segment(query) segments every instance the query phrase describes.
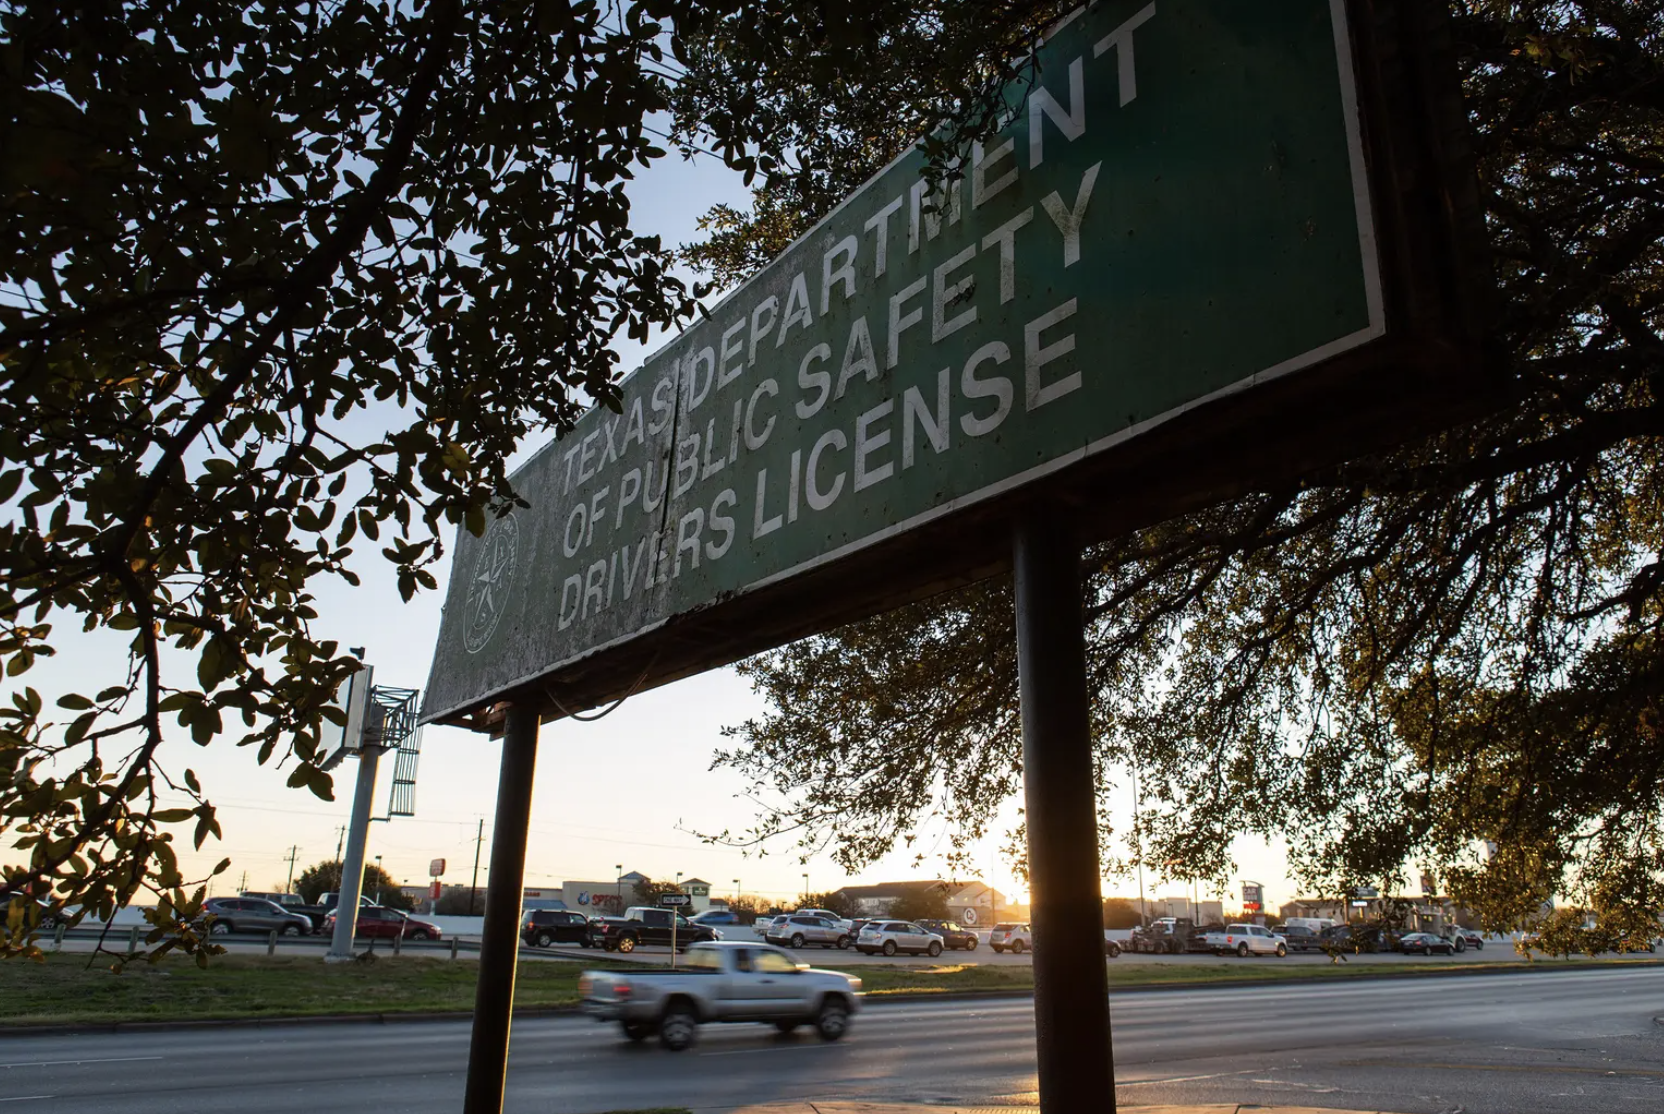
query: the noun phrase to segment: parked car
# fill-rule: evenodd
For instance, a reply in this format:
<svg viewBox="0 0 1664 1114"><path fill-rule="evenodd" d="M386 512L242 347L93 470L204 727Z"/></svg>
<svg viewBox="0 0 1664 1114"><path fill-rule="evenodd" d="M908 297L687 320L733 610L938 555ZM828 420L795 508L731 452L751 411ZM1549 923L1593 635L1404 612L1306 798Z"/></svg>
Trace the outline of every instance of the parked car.
<svg viewBox="0 0 1664 1114"><path fill-rule="evenodd" d="M1418 932L1404 935L1399 942L1398 949L1405 954L1423 954L1430 955L1437 953L1448 955L1455 955L1456 948L1453 940L1431 933Z"/></svg>
<svg viewBox="0 0 1664 1114"><path fill-rule="evenodd" d="M779 918L767 930L764 937L766 942L800 948L810 945L818 945L824 948L848 949L851 941L841 922L814 915L798 913Z"/></svg>
<svg viewBox="0 0 1664 1114"><path fill-rule="evenodd" d="M958 950L975 951L979 944L979 937L974 931L964 928L952 921L932 920L922 920L917 923L927 931L942 938L944 947L950 950Z"/></svg>
<svg viewBox="0 0 1664 1114"><path fill-rule="evenodd" d="M689 918L690 923L715 927L730 926L737 926L743 923L741 918L738 914L726 909L710 909Z"/></svg>
<svg viewBox="0 0 1664 1114"><path fill-rule="evenodd" d="M1122 947L1118 942L1109 938L1106 933L1104 937L1104 951L1107 958L1118 958L1122 952Z"/></svg>
<svg viewBox="0 0 1664 1114"><path fill-rule="evenodd" d="M286 936L310 935L313 931L313 924L309 917L288 910L268 900L255 898L213 898L204 902L203 911L213 917L207 922L209 934L218 936L238 932L253 932L266 933L274 931Z"/></svg>
<svg viewBox="0 0 1664 1114"><path fill-rule="evenodd" d="M675 946L677 951L684 951L693 944L721 939L718 931L708 926L694 924L672 909L652 906L635 906L627 909L623 918L595 918L590 921L591 944L609 951L632 952L640 946Z"/></svg>
<svg viewBox="0 0 1664 1114"><path fill-rule="evenodd" d="M990 932L990 947L997 953L1002 953L1007 950L1020 954L1033 948L1033 940L1030 926L1025 923L997 923Z"/></svg>
<svg viewBox="0 0 1664 1114"><path fill-rule="evenodd" d="M900 921L873 921L865 925L855 943L856 949L864 954L880 953L892 957L901 951L910 954L925 954L936 958L943 950L943 938L927 930L917 923Z"/></svg>
<svg viewBox="0 0 1664 1114"><path fill-rule="evenodd" d="M433 923L416 919L401 911L381 906L360 907L354 927L354 937L359 938L400 938L414 940L438 940L443 937L439 927ZM337 917L333 911L325 918L325 932L333 933Z"/></svg>
<svg viewBox="0 0 1664 1114"><path fill-rule="evenodd" d="M575 943L584 948L592 947L589 919L581 913L558 910L531 910L524 913L521 928L521 937L527 945L546 948L558 943Z"/></svg>
<svg viewBox="0 0 1664 1114"><path fill-rule="evenodd" d="M1485 943L1483 935L1476 930L1464 928L1458 926L1447 933L1458 943L1457 950L1461 951L1470 948L1477 950L1483 950Z"/></svg>
<svg viewBox="0 0 1664 1114"><path fill-rule="evenodd" d="M702 1022L770 1022L783 1033L805 1024L812 1024L824 1041L841 1039L858 1009L862 981L842 973L805 968L780 949L745 942L702 942L691 947L679 970L638 972L586 971L578 982L583 1012L600 1022L618 1021L627 1039L638 1042L657 1032L662 1046L677 1052L691 1045Z"/></svg>

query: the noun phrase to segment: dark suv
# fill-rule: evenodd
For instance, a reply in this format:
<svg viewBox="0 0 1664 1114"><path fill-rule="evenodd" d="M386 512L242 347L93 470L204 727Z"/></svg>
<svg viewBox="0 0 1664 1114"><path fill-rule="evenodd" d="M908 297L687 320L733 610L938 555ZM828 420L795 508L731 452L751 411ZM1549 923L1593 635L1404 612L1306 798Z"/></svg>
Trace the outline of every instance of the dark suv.
<svg viewBox="0 0 1664 1114"><path fill-rule="evenodd" d="M916 922L929 932L942 937L945 948L950 950L959 949L975 951L979 943L979 938L976 933L950 921L936 920L923 920Z"/></svg>
<svg viewBox="0 0 1664 1114"><path fill-rule="evenodd" d="M521 927L521 936L526 944L539 947L547 947L559 943L575 943L585 948L591 947L589 920L582 914L568 911L546 910L532 910L525 913Z"/></svg>

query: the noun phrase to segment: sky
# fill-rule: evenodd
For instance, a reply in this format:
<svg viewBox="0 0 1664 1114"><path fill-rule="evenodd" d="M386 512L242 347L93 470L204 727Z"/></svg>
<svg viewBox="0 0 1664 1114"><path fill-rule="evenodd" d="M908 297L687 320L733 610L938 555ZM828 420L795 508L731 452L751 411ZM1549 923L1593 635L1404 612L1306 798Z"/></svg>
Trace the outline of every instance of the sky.
<svg viewBox="0 0 1664 1114"><path fill-rule="evenodd" d="M724 668L633 696L598 722L561 721L542 727L526 865L527 887L614 878L620 866L656 878L701 877L722 897L738 889L782 902L849 884L944 875L940 858L915 866L913 849L903 850L851 877L824 855L802 863L790 840L750 850L708 844L695 833L748 829L756 813L739 775L710 768L725 727L765 712L765 704L732 669ZM232 866L212 884L216 893L285 888L292 872L335 857L349 812L357 763L350 758L336 770L335 802L284 786L285 771L256 765L253 754L223 739L206 748L170 737L162 757L171 770L193 767L219 811L224 838L183 856L186 868L205 873L223 856ZM398 881L424 885L432 859L446 860L445 883L468 885L478 849L480 884L487 883L500 743L453 727L425 728L416 789L416 815L371 823L366 855ZM374 555L358 567L363 585L318 581L319 634L365 650L377 684L416 688L426 683L444 592L421 592L408 604L399 599L392 567ZM748 196L738 176L707 156L688 163L672 156L645 173L631 190L639 230L660 233L669 245L694 239L696 219L718 201L748 208ZM52 698L120 673L124 656L121 639L90 637L62 644L61 654L22 678ZM1257 842L1238 841L1233 850L1241 871L1231 882L1230 906L1244 877L1265 883L1270 907L1295 896L1280 852ZM1014 800L975 854L981 879L1015 900L1027 897L998 850L1017 818ZM393 761L382 759L374 815L387 816ZM1148 896L1182 895L1188 887L1145 876ZM621 347L627 369L663 341L657 336L644 347ZM1136 878L1106 880L1105 893L1137 894ZM924 850L946 852L945 842L929 831L920 841ZM1130 814L1131 798L1120 803L1119 829ZM449 565L434 569L443 590ZM522 459L538 449L540 442L521 446Z"/></svg>

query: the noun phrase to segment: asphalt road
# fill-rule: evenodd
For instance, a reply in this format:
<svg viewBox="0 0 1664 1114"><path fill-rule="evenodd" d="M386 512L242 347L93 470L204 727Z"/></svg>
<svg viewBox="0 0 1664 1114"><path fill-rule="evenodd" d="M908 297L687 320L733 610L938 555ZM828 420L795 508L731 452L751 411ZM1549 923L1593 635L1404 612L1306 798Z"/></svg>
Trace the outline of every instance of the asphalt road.
<svg viewBox="0 0 1664 1114"><path fill-rule="evenodd" d="M1119 1097L1122 1105L1240 1101L1438 1114L1653 1114L1664 1105L1664 1025L1664 968L1575 969L1329 985L1115 993L1112 998ZM515 1025L506 1110L519 1114L575 1114L666 1105L718 1110L758 1102L817 1099L1023 1105L1035 1101L1032 1003L1026 999L870 1004L845 1041L828 1045L811 1036L779 1037L763 1026L706 1027L693 1051L680 1054L624 1043L615 1030L572 1015L525 1020ZM173 1114L182 1109L362 1114L367 1110L452 1114L459 1108L469 1034L465 1022L226 1028L0 1039L0 1106L91 1114Z"/></svg>

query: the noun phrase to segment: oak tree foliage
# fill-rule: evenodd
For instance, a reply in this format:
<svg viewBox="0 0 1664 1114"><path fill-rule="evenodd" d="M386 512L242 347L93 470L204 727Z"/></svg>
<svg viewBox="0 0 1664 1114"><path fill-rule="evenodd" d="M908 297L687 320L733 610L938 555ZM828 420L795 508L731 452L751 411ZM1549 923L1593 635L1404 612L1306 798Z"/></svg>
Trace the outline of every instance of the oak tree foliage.
<svg viewBox="0 0 1664 1114"><path fill-rule="evenodd" d="M1494 929L1532 922L1549 899L1593 912L1622 947L1655 935L1664 900L1664 235L1664 4L1657 0L1450 0L1502 308L1496 336L1513 388L1494 410L1461 426L1089 548L1082 563L1101 799L1127 813L1126 773L1136 766L1143 796L1134 830L1103 833L1109 866L1140 857L1173 877L1225 881L1233 836L1287 837L1296 878L1324 895L1366 882L1397 889L1426 869ZM785 837L855 870L939 827L958 851L981 836L1022 779L1010 584L995 580L783 648L740 666L771 707L738 727L718 763L746 774L766 806L744 841ZM750 212L717 209L684 257L729 282L767 260L891 152L898 132L931 114L928 88L910 102L905 59L862 77L889 89L893 102L839 101L816 160L799 177L764 184ZM818 90L763 78L747 94L807 134L821 105Z"/></svg>
<svg viewBox="0 0 1664 1114"><path fill-rule="evenodd" d="M404 597L432 588L443 539L458 523L476 534L515 500L504 462L529 435L566 430L589 404L617 406L620 371L612 342L688 319L698 293L672 274L674 255L633 225L627 185L646 166L709 150L754 181L784 172L776 107L736 95L690 116L678 88L721 84L730 54L767 79L832 83L909 43L938 43L928 98L939 108L986 116L1006 60L965 67L992 12L1027 10L1022 4L696 0L261 0L63 4L0 0L0 507L0 660L11 686L0 714L0 825L28 888L79 921L134 902L153 906L152 954L199 945L186 930L206 890L182 868L176 832L199 849L221 830L209 789L165 739L242 745L296 788L331 797L319 740L340 717L327 703L357 664L319 623L314 596L320 578L355 583L367 560L389 562ZM62 650L114 642L120 668L64 670L36 687L30 668ZM10 902L0 955L33 955L38 912L23 898ZM880 91L846 89L849 104Z"/></svg>

